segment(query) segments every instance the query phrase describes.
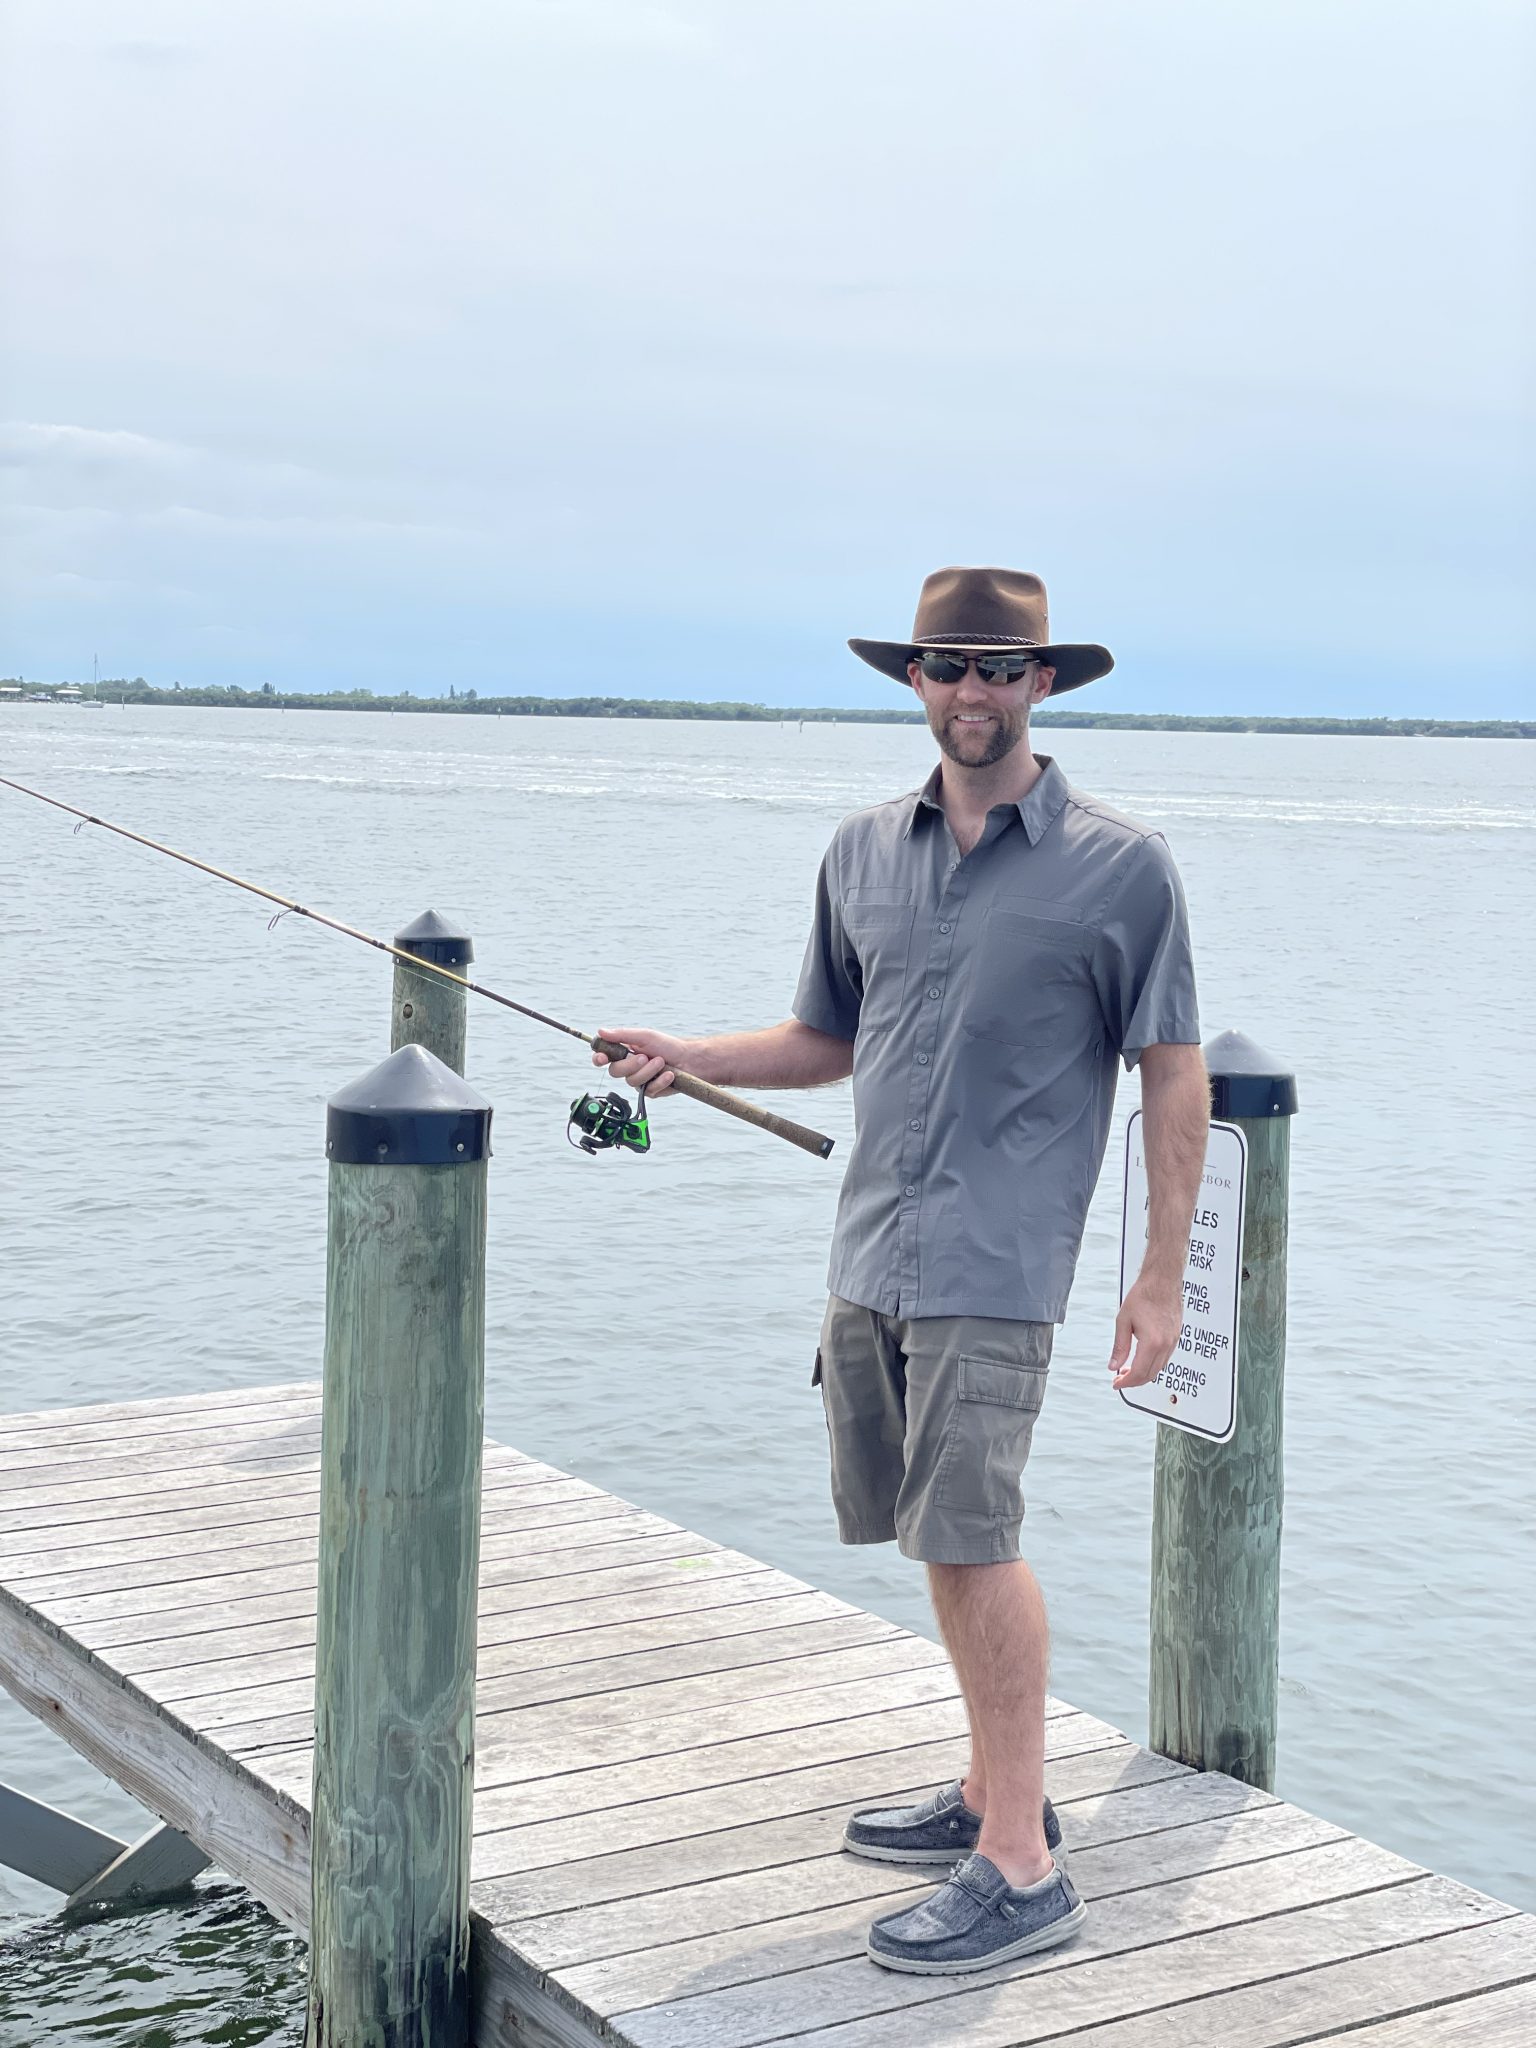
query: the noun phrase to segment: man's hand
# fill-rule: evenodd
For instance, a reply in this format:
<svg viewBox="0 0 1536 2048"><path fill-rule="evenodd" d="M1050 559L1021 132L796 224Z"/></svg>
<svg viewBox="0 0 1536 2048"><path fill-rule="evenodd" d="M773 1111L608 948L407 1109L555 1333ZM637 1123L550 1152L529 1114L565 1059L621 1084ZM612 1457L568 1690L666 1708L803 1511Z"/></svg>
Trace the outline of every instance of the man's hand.
<svg viewBox="0 0 1536 2048"><path fill-rule="evenodd" d="M847 1078L853 1065L853 1043L791 1019L755 1032L684 1038L638 1027L603 1027L597 1036L630 1046L630 1055L610 1061L606 1055L593 1053L593 1065L608 1067L614 1079L645 1088L647 1096L670 1093L676 1066L702 1081L729 1088L812 1088Z"/></svg>
<svg viewBox="0 0 1536 2048"><path fill-rule="evenodd" d="M608 1068L612 1078L644 1091L648 1098L658 1098L671 1093L674 1079L673 1068L679 1066L690 1072L697 1072L689 1060L690 1041L648 1029L603 1026L597 1036L629 1046L631 1050L627 1057L610 1061L607 1055L595 1051L591 1057L595 1066Z"/></svg>
<svg viewBox="0 0 1536 2048"><path fill-rule="evenodd" d="M1183 1323L1182 1274L1171 1282L1150 1280L1144 1273L1132 1284L1116 1317L1114 1346L1108 1363L1114 1389L1144 1385L1152 1381L1168 1362L1177 1343Z"/></svg>

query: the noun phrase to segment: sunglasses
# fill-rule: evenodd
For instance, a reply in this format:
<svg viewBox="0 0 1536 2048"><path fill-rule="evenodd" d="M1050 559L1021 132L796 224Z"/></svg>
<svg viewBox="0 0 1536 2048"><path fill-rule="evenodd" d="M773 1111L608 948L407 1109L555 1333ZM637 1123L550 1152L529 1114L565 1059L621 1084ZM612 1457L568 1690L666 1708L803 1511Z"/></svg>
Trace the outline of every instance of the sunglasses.
<svg viewBox="0 0 1536 2048"><path fill-rule="evenodd" d="M1013 684L1023 679L1037 663L1037 657L1017 652L1006 654L972 656L931 652L916 656L923 676L930 682L947 685L958 684L972 664L981 680L989 684Z"/></svg>

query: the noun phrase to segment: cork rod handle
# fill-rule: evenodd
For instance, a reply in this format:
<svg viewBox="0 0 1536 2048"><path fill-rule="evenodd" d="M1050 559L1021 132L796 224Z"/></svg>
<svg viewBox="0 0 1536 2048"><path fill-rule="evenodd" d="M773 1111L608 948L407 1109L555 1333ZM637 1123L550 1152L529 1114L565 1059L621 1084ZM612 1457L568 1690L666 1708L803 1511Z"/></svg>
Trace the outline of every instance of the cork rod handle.
<svg viewBox="0 0 1536 2048"><path fill-rule="evenodd" d="M672 1068L675 1091L771 1133L818 1157L827 1158L833 1150L833 1139L679 1069ZM598 1035L588 1040L594 1050L611 1058L621 1057L633 1050L620 1042Z"/></svg>

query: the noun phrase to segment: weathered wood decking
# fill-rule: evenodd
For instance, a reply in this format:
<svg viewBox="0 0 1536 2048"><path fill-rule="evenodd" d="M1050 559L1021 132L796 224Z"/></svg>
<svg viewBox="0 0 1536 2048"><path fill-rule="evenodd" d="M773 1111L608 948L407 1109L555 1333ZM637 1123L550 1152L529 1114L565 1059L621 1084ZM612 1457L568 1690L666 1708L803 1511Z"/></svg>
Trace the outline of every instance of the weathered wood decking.
<svg viewBox="0 0 1536 2048"><path fill-rule="evenodd" d="M922 1792L959 1769L965 1721L944 1657L933 1644L511 1450L486 1447L474 1853L479 2043L634 2043L639 2048L731 2048L787 2040L830 2048L1002 2048L1050 2039L1077 2048L1262 2048L1347 2038L1354 2048L1522 2044L1536 2037L1536 1920L1230 1779L1188 1773L1059 1701L1050 1706L1048 1779L1091 1918L1073 1945L978 1979L913 1978L880 1972L862 1954L867 1922L932 1884L838 1852L844 1810ZM305 1926L319 1431L317 1388L293 1387L0 1418L0 1678L22 1702L296 1928Z"/></svg>

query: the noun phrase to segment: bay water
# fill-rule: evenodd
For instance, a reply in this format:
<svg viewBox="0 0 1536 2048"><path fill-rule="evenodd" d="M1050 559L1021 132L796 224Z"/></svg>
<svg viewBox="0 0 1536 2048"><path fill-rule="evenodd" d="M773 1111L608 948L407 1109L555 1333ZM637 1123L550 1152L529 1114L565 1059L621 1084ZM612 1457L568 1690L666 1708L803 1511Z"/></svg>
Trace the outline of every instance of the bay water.
<svg viewBox="0 0 1536 2048"><path fill-rule="evenodd" d="M1293 1142L1279 1791L1411 1858L1533 1908L1536 1521L1532 1373L1536 749L1517 742L1061 730L1036 736L1078 786L1165 830L1190 896L1205 1034L1237 1027L1294 1066L1301 1095ZM477 976L585 1028L745 1029L788 1014L820 852L845 812L916 786L933 760L924 728L24 706L0 709L0 771L387 936L431 905L473 933ZM155 856L0 789L0 1407L9 1412L317 1377L324 1319L324 1099L387 1051L389 966L376 955ZM486 1407L491 1435L905 1624L932 1633L919 1570L889 1549L841 1549L826 1495L824 1424L810 1378L837 1185L852 1133L847 1086L770 1100L838 1139L827 1164L683 1100L656 1105L652 1155L588 1158L565 1143L566 1106L594 1077L583 1048L484 1004L471 1004L469 1075L494 1102ZM1052 1606L1057 1694L1144 1736L1152 1432L1109 1391L1124 1120L1139 1094L1127 1076L1027 1477L1026 1547ZM191 1901L67 1930L48 1918L54 1896L0 1870L0 2043L90 2041L125 2048L300 2040L303 1954L237 1887L210 1878ZM0 1777L123 1836L149 1825L130 1801L8 1699L0 1698Z"/></svg>

